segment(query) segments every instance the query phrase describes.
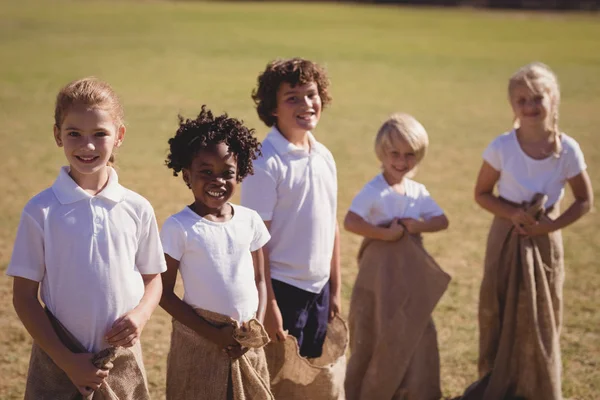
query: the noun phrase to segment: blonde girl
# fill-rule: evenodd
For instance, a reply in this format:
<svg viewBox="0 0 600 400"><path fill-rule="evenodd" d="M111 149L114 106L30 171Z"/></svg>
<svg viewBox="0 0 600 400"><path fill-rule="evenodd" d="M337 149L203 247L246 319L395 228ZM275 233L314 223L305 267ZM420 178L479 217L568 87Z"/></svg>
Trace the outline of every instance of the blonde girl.
<svg viewBox="0 0 600 400"><path fill-rule="evenodd" d="M58 92L55 110L54 138L58 147L63 148L67 163L60 171L54 184L31 199L24 208L7 274L14 277L14 307L23 324L34 340L25 394L25 399L44 399L73 398L79 394L93 398L105 398L111 391L123 399L149 399L139 340L142 330L159 301L162 289L160 275L166 268L153 209L146 199L121 185L112 166L114 151L123 143L125 132L122 107L113 89L106 83L94 78L85 78L70 83ZM38 299L38 289L44 306Z"/></svg>
<svg viewBox="0 0 600 400"><path fill-rule="evenodd" d="M481 386L483 398L493 400L511 396L546 400L561 399L561 367L559 337L562 320L562 290L564 275L561 229L575 222L591 209L593 194L582 151L575 140L558 129L560 94L557 78L548 66L536 61L521 68L509 79L508 90L509 101L514 113L514 129L497 137L483 153L483 161L475 187L475 200L480 206L495 216L488 238L483 279L480 293L479 316L480 338L479 373L485 384ZM574 200L562 214L558 207L567 184L573 192Z"/></svg>

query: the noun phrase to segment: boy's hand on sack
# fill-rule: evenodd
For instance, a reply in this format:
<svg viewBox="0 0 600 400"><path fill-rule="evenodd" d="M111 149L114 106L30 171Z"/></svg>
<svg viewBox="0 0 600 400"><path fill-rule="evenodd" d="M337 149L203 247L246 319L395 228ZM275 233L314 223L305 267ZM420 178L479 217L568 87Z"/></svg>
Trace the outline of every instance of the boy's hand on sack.
<svg viewBox="0 0 600 400"><path fill-rule="evenodd" d="M330 296L329 313L329 323L333 320L335 316L339 315L341 312L341 304L340 295L338 294L331 294Z"/></svg>
<svg viewBox="0 0 600 400"><path fill-rule="evenodd" d="M263 325L269 336L272 341L285 341L287 338L287 331L284 331L283 326L283 319L280 310L275 299L267 302L267 306L265 314L264 321Z"/></svg>
<svg viewBox="0 0 600 400"><path fill-rule="evenodd" d="M396 218L391 223L389 227L387 232L387 236L386 240L391 241L395 241L400 239L404 235L405 229L400 220Z"/></svg>
<svg viewBox="0 0 600 400"><path fill-rule="evenodd" d="M111 328L106 334L106 341L112 346L116 347L120 346L125 347L132 347L138 342L142 331L148 319L143 313L134 309L116 320L113 324Z"/></svg>
<svg viewBox="0 0 600 400"><path fill-rule="evenodd" d="M105 382L105 378L109 376L109 371L96 368L92 363L93 353L73 353L69 358L63 369L64 371L83 396L87 396L91 394L101 386Z"/></svg>
<svg viewBox="0 0 600 400"><path fill-rule="evenodd" d="M411 234L416 234L420 233L420 226L421 222L417 220L410 218L402 218L404 219L400 219L400 221L404 226L406 231Z"/></svg>

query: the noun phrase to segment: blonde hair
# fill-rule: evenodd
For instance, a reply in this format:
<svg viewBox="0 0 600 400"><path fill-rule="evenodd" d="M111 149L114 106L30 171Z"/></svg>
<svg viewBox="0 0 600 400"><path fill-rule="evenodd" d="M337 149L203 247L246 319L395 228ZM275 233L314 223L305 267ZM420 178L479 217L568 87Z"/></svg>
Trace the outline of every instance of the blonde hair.
<svg viewBox="0 0 600 400"><path fill-rule="evenodd" d="M94 77L87 77L71 82L61 89L57 95L54 115L55 121L55 125L59 130L65 118L72 107L77 106L83 106L105 110L110 114L114 121L115 125L119 128L124 124L124 114L122 106L118 97L115 92L109 84ZM114 164L114 152L109 159L109 165Z"/></svg>
<svg viewBox="0 0 600 400"><path fill-rule="evenodd" d="M512 95L514 88L521 85L525 85L533 92L539 94L546 92L550 95L552 101L548 116L550 128L554 138L554 153L558 157L562 149L560 138L560 131L558 126L560 97L560 89L558 80L555 74L546 64L539 62L532 62L522 67L513 74L509 80L508 89L509 100ZM515 129L520 127L520 120L515 116L513 123Z"/></svg>
<svg viewBox="0 0 600 400"><path fill-rule="evenodd" d="M423 159L426 153L429 143L428 135L423 125L410 115L405 113L395 113L388 118L381 126L376 136L375 143L375 152L379 160L383 162L387 150L397 147L394 144L401 140L407 143L415 153L417 164Z"/></svg>

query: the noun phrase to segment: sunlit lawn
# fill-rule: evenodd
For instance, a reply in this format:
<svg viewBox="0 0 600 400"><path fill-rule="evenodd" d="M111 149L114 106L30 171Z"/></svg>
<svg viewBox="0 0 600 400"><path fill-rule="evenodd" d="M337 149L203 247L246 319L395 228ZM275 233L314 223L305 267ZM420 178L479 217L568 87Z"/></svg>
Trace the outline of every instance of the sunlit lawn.
<svg viewBox="0 0 600 400"><path fill-rule="evenodd" d="M175 131L178 113L192 117L204 103L217 112L226 111L245 120L263 138L267 130L257 118L249 95L264 64L276 57L303 56L324 63L330 72L334 102L325 113L315 134L336 156L339 174L339 215L342 219L356 191L379 170L371 145L378 125L390 112L405 111L414 114L429 131L432 145L416 179L425 183L452 220L449 231L426 238L427 248L454 278L435 314L440 342L444 395L458 395L476 376L477 338L476 310L485 239L490 218L472 201L472 187L486 143L511 125L511 114L506 99L507 77L522 64L539 59L554 67L562 83L561 127L581 143L597 194L599 189L600 152L597 137L600 124L600 21L595 16L474 11L469 9L444 10L328 4L150 2L52 1L0 1L0 146L3 194L0 198L0 270L6 270L21 209L29 198L52 183L64 158L51 136L54 96L62 85L75 78L93 74L110 82L122 96L129 131L118 155L120 182L150 199L160 222L191 200L188 189L163 166L168 138ZM600 300L598 213L593 213L564 232L566 251L565 320L562 338L565 397L592 400L600 396L600 318L596 310ZM0 278L2 334L0 338L0 399L22 399L31 339L16 317L11 304L11 278ZM154 397L163 399L166 356L170 338L170 320L164 311L157 310L143 336L146 365ZM346 308L356 270L355 257L360 238L343 232L344 295Z"/></svg>

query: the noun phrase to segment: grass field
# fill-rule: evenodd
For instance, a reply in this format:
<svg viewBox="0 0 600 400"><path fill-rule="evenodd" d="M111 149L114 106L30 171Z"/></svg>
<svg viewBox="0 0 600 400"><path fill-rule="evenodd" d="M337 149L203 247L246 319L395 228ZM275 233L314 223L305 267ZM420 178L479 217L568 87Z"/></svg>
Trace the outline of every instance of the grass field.
<svg viewBox="0 0 600 400"><path fill-rule="evenodd" d="M53 104L57 89L72 79L92 74L110 82L123 99L129 132L118 156L121 183L147 197L154 206L160 223L191 200L188 189L163 166L168 138L175 132L178 112L192 117L202 104L244 119L262 138L267 131L255 114L250 97L257 75L268 61L276 57L303 56L324 63L330 72L334 102L325 113L315 134L336 156L339 174L339 218L343 218L353 196L379 169L371 145L378 125L390 113L401 110L414 114L430 132L431 147L416 178L426 184L452 221L449 231L427 237L425 245L454 279L435 313L440 343L444 395L458 395L476 376L477 338L476 311L485 240L490 217L472 201L472 189L483 149L492 138L511 126L511 114L506 98L507 79L516 68L535 59L553 66L562 82L561 127L579 141L585 153L596 194L599 198L600 147L597 139L600 116L600 20L594 15L491 12L466 9L424 9L327 4L242 3L57 1L0 1L0 184L4 191L0 199L0 270L6 270L21 209L31 196L52 184L65 158L52 140ZM600 315L599 232L600 216L595 211L564 232L566 252L565 319L562 337L564 394L569 399L600 399ZM14 313L11 301L12 279L0 277L2 335L0 339L0 399L22 398L31 340ZM163 398L170 320L164 311L158 309L143 334L145 358L154 399ZM356 272L355 257L360 239L346 232L342 233L345 312Z"/></svg>

